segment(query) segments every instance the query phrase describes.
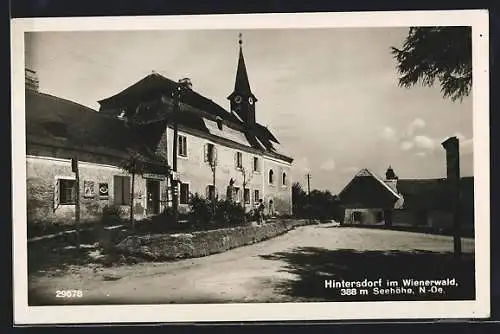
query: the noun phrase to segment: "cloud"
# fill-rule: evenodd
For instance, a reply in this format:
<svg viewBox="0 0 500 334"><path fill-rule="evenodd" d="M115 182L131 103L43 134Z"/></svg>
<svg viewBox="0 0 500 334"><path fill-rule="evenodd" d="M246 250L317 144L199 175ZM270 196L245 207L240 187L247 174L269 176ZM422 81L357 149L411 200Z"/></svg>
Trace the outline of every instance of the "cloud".
<svg viewBox="0 0 500 334"><path fill-rule="evenodd" d="M462 141L459 142L459 146L460 152L461 155L465 155L472 154L473 152L473 140L472 138L470 139L466 139Z"/></svg>
<svg viewBox="0 0 500 334"><path fill-rule="evenodd" d="M452 135L456 137L457 137L459 141L459 142L463 142L467 140L466 136L461 133L457 132Z"/></svg>
<svg viewBox="0 0 500 334"><path fill-rule="evenodd" d="M418 158L422 158L426 156L427 155L426 152L418 152L414 154L416 155L414 156L420 157Z"/></svg>
<svg viewBox="0 0 500 334"><path fill-rule="evenodd" d="M389 127L384 127L384 128L381 133L381 137L386 140L389 141L395 141L398 139L397 136L396 132L393 128Z"/></svg>
<svg viewBox="0 0 500 334"><path fill-rule="evenodd" d="M416 118L407 126L406 133L407 136L412 136L416 131L416 130L424 128L426 125L425 121L424 120L420 118Z"/></svg>
<svg viewBox="0 0 500 334"><path fill-rule="evenodd" d="M413 140L415 144L415 148L416 147L421 149L432 150L436 147L435 141L432 138L422 135L417 135L419 136L415 136Z"/></svg>
<svg viewBox="0 0 500 334"><path fill-rule="evenodd" d="M334 160L332 159L330 159L326 161L319 167L323 170L330 171L335 169L336 165Z"/></svg>
<svg viewBox="0 0 500 334"><path fill-rule="evenodd" d="M293 167L294 171L301 173L307 173L311 172L311 170L308 159L304 157L299 159L294 162Z"/></svg>
<svg viewBox="0 0 500 334"><path fill-rule="evenodd" d="M415 145L413 141L403 141L401 144L401 149L405 151L408 151L412 149Z"/></svg>

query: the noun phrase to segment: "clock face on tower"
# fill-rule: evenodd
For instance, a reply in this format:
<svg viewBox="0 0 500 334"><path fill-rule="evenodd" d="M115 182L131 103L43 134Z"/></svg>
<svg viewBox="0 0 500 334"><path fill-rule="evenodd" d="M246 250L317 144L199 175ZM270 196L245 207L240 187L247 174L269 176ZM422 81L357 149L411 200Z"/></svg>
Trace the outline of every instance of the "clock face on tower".
<svg viewBox="0 0 500 334"><path fill-rule="evenodd" d="M252 105L254 101L252 97L249 97L248 100L249 104L251 104Z"/></svg>
<svg viewBox="0 0 500 334"><path fill-rule="evenodd" d="M234 100L235 102L239 104L239 102L240 104L242 100L241 96L237 95Z"/></svg>

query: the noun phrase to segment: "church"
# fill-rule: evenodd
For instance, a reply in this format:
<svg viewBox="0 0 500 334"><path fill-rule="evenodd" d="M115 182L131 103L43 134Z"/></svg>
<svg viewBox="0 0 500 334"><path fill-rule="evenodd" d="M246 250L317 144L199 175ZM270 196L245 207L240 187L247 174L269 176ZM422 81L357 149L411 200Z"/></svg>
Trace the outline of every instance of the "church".
<svg viewBox="0 0 500 334"><path fill-rule="evenodd" d="M71 101L40 92L35 73L27 70L25 91L27 200L28 220L29 224L74 224L76 194L79 193L81 221L96 221L106 206L119 206L126 217L133 197L135 218L139 219L158 214L165 208L172 205L172 195L177 195L179 212L189 212L189 199L196 194L208 199L229 197L249 210L262 199L270 215L292 214L292 190L291 169L293 158L285 152L269 128L257 123L256 112L258 99L252 91L243 53L241 36L234 88L228 95L228 110L190 88L177 95L179 83L154 72L112 96L99 100L99 110L94 110ZM133 178L126 167L132 156L140 157L141 173ZM70 161L76 155L79 161L79 190L75 186L75 175ZM168 176L174 164L176 190L172 191L172 179ZM177 147L174 159L174 143Z"/></svg>

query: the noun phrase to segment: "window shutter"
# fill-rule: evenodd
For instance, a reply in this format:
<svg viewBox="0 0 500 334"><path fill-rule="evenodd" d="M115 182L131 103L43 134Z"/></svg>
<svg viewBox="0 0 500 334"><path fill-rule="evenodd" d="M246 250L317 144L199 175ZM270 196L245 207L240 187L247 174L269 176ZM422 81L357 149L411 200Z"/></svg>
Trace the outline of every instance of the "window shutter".
<svg viewBox="0 0 500 334"><path fill-rule="evenodd" d="M205 144L204 147L204 161L207 162L208 162L208 144Z"/></svg>
<svg viewBox="0 0 500 334"><path fill-rule="evenodd" d="M238 152L235 152L234 157L234 163L235 167L238 167L238 163L237 160L238 162L238 158L237 155L238 157Z"/></svg>
<svg viewBox="0 0 500 334"><path fill-rule="evenodd" d="M213 147L213 163L214 165L217 164L217 149L214 145Z"/></svg>
<svg viewBox="0 0 500 334"><path fill-rule="evenodd" d="M120 177L121 176L114 176L114 192L113 190L114 196L114 200L115 204L122 204L123 202L123 192L122 181Z"/></svg>
<svg viewBox="0 0 500 334"><path fill-rule="evenodd" d="M60 183L59 179L56 179L54 185L54 199L53 208L54 212L58 207L60 202Z"/></svg>
<svg viewBox="0 0 500 334"><path fill-rule="evenodd" d="M130 204L131 190L131 178L127 176L123 177L122 176L123 184L123 204L128 205Z"/></svg>

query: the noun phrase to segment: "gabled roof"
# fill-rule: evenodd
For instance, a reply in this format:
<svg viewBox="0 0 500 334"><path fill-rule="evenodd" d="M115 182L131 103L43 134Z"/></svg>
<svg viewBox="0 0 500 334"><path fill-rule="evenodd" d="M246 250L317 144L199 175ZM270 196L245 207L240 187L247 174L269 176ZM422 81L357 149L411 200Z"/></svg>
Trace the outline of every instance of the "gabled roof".
<svg viewBox="0 0 500 334"><path fill-rule="evenodd" d="M278 150L279 142L267 127L257 124L253 126L246 126L244 122L235 115L227 111L212 101L193 91L189 91L183 96L178 117L178 124L187 128L202 132L212 136L230 140L239 144L243 141L248 142L243 144L257 150L262 151L289 162L293 160ZM151 123L151 127L146 124L139 126L138 131L141 137L145 136L150 149L154 150L165 127L154 123L168 124L172 122L173 111L173 105L171 94L175 88L175 82L156 73L155 72L117 94L98 102L101 104L100 113L105 113L109 110L124 108L138 105L140 110L136 117L140 122ZM222 119L226 131L233 132L226 135L217 131L211 131L207 126L206 120L214 121L218 118ZM161 95L165 97L162 103L155 102ZM241 133L235 137L234 131ZM146 101L154 101L149 103ZM234 140L237 136L238 140Z"/></svg>
<svg viewBox="0 0 500 334"><path fill-rule="evenodd" d="M365 168L356 173L353 179L349 183L339 194L343 192L352 182L355 178L360 177L372 177L388 191L398 199L400 199L401 195L388 185L387 185L385 181L374 173L369 170Z"/></svg>
<svg viewBox="0 0 500 334"><path fill-rule="evenodd" d="M152 73L131 86L112 96L98 101L101 107L100 110L117 108L137 104L145 101L152 100L163 94L168 97L171 97L176 88L177 83L157 73ZM238 121L234 115L230 113L213 101L205 97L193 90L185 91L182 99L185 104L200 110L210 113L215 117L218 116L227 121L238 123Z"/></svg>
<svg viewBox="0 0 500 334"><path fill-rule="evenodd" d="M132 153L140 154L146 162L161 165L152 152L136 135L133 130L128 127L126 123L115 118L103 115L94 110L74 102L54 96L26 89L26 103L25 107L26 127L26 134L28 153L30 153L30 145L43 145L72 150L80 150L109 157L118 161L129 158Z"/></svg>

